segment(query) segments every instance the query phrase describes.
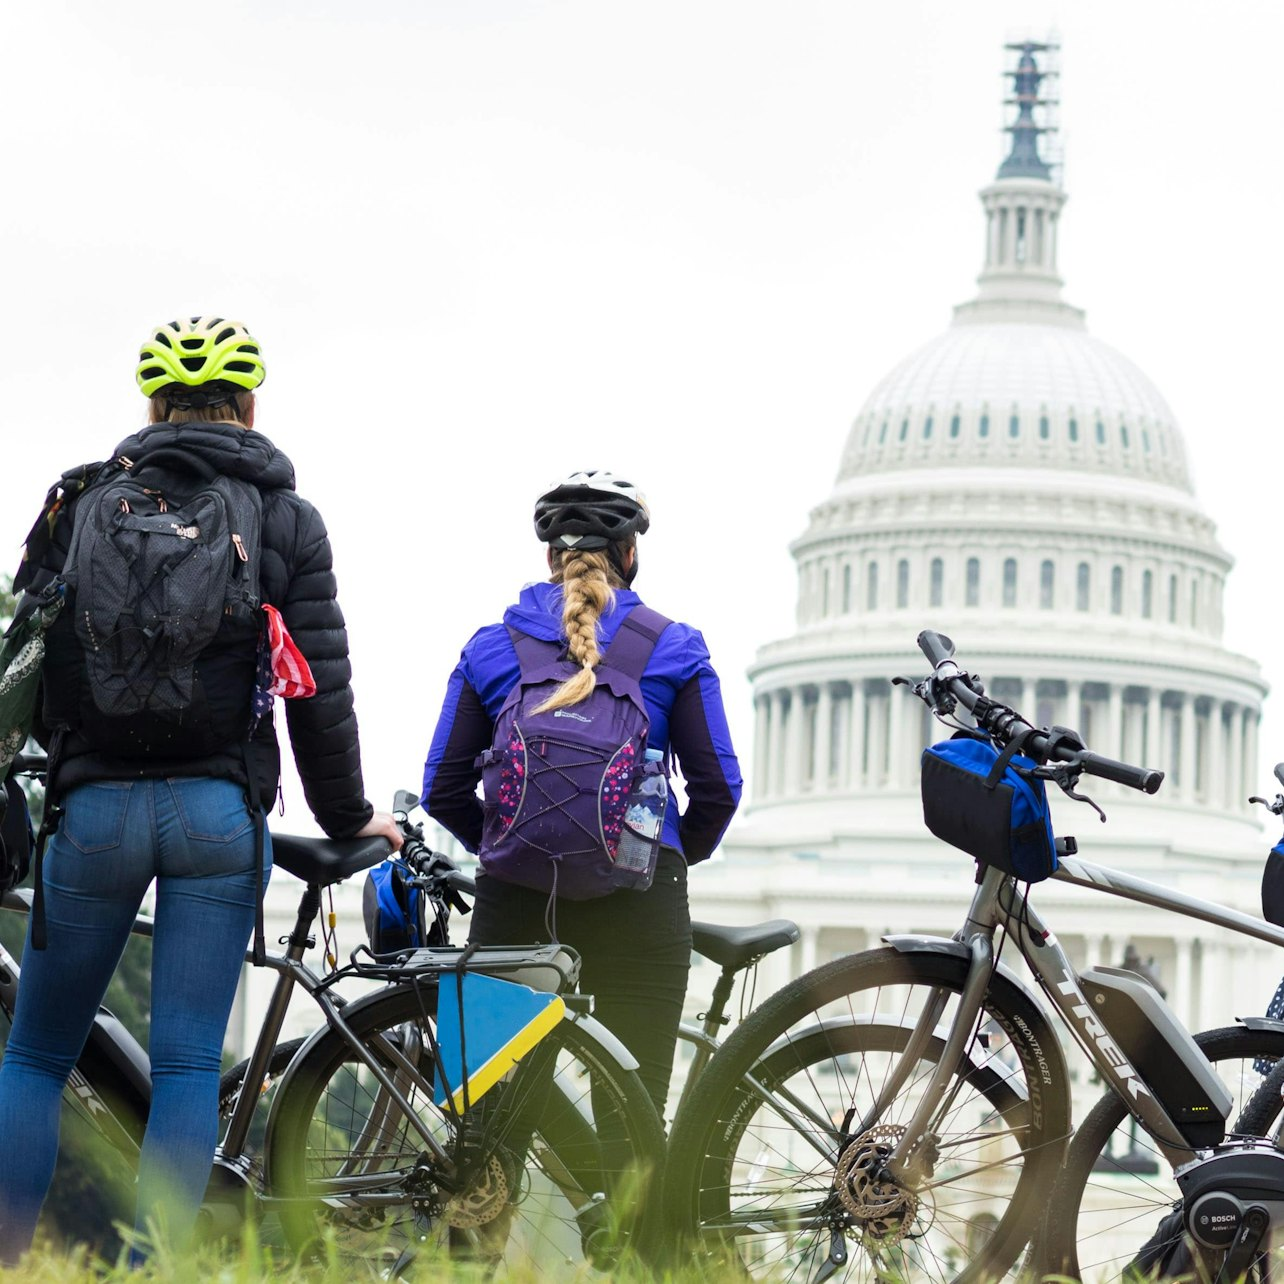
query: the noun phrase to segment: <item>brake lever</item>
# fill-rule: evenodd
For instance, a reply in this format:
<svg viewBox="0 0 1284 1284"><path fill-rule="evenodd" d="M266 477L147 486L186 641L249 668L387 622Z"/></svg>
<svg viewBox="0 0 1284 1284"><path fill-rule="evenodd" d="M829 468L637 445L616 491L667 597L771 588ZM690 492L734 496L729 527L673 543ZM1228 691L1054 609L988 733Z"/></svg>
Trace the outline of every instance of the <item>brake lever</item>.
<svg viewBox="0 0 1284 1284"><path fill-rule="evenodd" d="M1277 816L1284 814L1284 794L1277 794L1273 803L1268 803L1265 798L1257 796L1251 796L1248 800L1250 804L1256 803L1265 806L1270 813Z"/></svg>
<svg viewBox="0 0 1284 1284"><path fill-rule="evenodd" d="M1076 787L1082 773L1081 768L1074 762L1060 762L1038 766L1031 771L1032 775L1055 783L1066 796L1077 802L1086 803L1096 812L1101 822L1105 822L1107 818L1102 808L1090 797L1079 792Z"/></svg>

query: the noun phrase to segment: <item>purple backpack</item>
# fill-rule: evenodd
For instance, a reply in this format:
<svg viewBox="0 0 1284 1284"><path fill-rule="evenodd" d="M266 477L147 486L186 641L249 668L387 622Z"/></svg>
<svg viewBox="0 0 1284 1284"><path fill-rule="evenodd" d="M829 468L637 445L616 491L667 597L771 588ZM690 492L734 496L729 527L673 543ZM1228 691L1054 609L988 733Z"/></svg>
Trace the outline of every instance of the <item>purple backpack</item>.
<svg viewBox="0 0 1284 1284"><path fill-rule="evenodd" d="M540 713L533 711L579 669L560 642L546 642L509 628L521 671L496 720L491 748L480 755L485 815L479 861L484 871L497 879L574 900L587 900L621 889L647 885L649 878L618 866L616 858L627 807L644 769L661 770L659 763L645 764L649 719L639 682L659 636L671 620L640 604L627 614L595 670L596 686L588 698L577 704Z"/></svg>

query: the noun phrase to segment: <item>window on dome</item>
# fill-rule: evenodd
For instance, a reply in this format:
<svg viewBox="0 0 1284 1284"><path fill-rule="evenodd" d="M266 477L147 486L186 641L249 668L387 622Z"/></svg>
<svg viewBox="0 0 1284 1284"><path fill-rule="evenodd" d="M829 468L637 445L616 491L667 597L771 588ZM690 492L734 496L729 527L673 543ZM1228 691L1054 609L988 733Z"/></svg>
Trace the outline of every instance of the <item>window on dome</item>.
<svg viewBox="0 0 1284 1284"><path fill-rule="evenodd" d="M1126 424L1120 423L1120 437L1122 446L1126 451L1129 447L1129 433Z"/></svg>
<svg viewBox="0 0 1284 1284"><path fill-rule="evenodd" d="M1190 590L1190 610L1189 619L1191 627L1194 628L1198 626L1199 606L1199 584L1197 580L1192 579Z"/></svg>
<svg viewBox="0 0 1284 1284"><path fill-rule="evenodd" d="M1110 596L1110 612L1114 615L1121 615L1123 611L1123 567L1116 565L1111 569Z"/></svg>
<svg viewBox="0 0 1284 1284"><path fill-rule="evenodd" d="M908 560L902 558L897 565L896 602L897 608L904 609L908 606L910 566Z"/></svg>
<svg viewBox="0 0 1284 1284"><path fill-rule="evenodd" d="M1004 607L1015 607L1017 599L1017 561L1013 558L1009 558L1004 561L1003 568L1003 590L1002 603Z"/></svg>
<svg viewBox="0 0 1284 1284"><path fill-rule="evenodd" d="M989 429L989 417L987 413L983 413L980 418L978 426L978 435L983 438L988 437Z"/></svg>
<svg viewBox="0 0 1284 1284"><path fill-rule="evenodd" d="M1071 442L1077 442L1079 437L1079 432L1077 419L1071 416L1068 422L1068 437Z"/></svg>
<svg viewBox="0 0 1284 1284"><path fill-rule="evenodd" d="M922 436L925 441L931 437L933 426L933 418L929 413L924 422Z"/></svg>
<svg viewBox="0 0 1284 1284"><path fill-rule="evenodd" d="M1151 451L1151 441L1148 429L1142 428L1141 433L1141 437L1143 453L1149 454Z"/></svg>
<svg viewBox="0 0 1284 1284"><path fill-rule="evenodd" d="M1050 436L1050 423L1047 415L1045 414L1040 416L1039 425L1039 435L1041 439L1048 440Z"/></svg>
<svg viewBox="0 0 1284 1284"><path fill-rule="evenodd" d="M944 573L943 558L933 558L930 565L930 576L929 605L934 608L942 606Z"/></svg>
<svg viewBox="0 0 1284 1284"><path fill-rule="evenodd" d="M1142 583L1142 594L1141 613L1143 618L1151 619L1153 611L1153 572L1148 569L1143 572Z"/></svg>
<svg viewBox="0 0 1284 1284"><path fill-rule="evenodd" d="M1053 560L1045 560L1041 563L1040 574L1040 609L1051 610L1054 604L1055 568Z"/></svg>
<svg viewBox="0 0 1284 1284"><path fill-rule="evenodd" d="M822 576L820 613L822 617L828 616L830 604L830 585L831 577L829 568L825 567L822 572Z"/></svg>
<svg viewBox="0 0 1284 1284"><path fill-rule="evenodd" d="M1175 624L1177 619L1178 587L1178 576L1174 574L1169 577L1168 602L1168 622Z"/></svg>
<svg viewBox="0 0 1284 1284"><path fill-rule="evenodd" d="M1076 584L1076 610L1087 612L1090 606L1091 572L1089 564L1085 562L1080 562L1077 567Z"/></svg>
<svg viewBox="0 0 1284 1284"><path fill-rule="evenodd" d="M1019 415L1015 412L1010 415L1009 424L1009 437L1014 438L1019 437L1020 425Z"/></svg>
<svg viewBox="0 0 1284 1284"><path fill-rule="evenodd" d="M884 444L886 441L888 429L888 421L884 420L881 426L879 438L879 445Z"/></svg>
<svg viewBox="0 0 1284 1284"><path fill-rule="evenodd" d="M851 598L852 576L852 569L850 564L845 564L843 568L842 581L842 611L844 615L850 613L852 605Z"/></svg>
<svg viewBox="0 0 1284 1284"><path fill-rule="evenodd" d="M950 423L949 434L951 438L958 438L961 428L961 416L956 412L952 417Z"/></svg>
<svg viewBox="0 0 1284 1284"><path fill-rule="evenodd" d="M900 441L905 441L908 435L909 425L909 420L907 416L902 421L899 432L898 439Z"/></svg>
<svg viewBox="0 0 1284 1284"><path fill-rule="evenodd" d="M877 562L870 562L867 568L866 587L867 610L872 611L877 610L879 593L879 568Z"/></svg>
<svg viewBox="0 0 1284 1284"><path fill-rule="evenodd" d="M975 607L979 605L980 587L980 560L974 557L967 560L965 578L965 604L969 607Z"/></svg>
<svg viewBox="0 0 1284 1284"><path fill-rule="evenodd" d="M1023 206L1016 210L1016 233L1015 256L1017 263L1025 263L1027 252L1027 211Z"/></svg>
<svg viewBox="0 0 1284 1284"><path fill-rule="evenodd" d="M1101 419L1097 419L1095 427L1096 429L1096 438L1099 445L1105 445L1106 441L1106 432L1104 424Z"/></svg>

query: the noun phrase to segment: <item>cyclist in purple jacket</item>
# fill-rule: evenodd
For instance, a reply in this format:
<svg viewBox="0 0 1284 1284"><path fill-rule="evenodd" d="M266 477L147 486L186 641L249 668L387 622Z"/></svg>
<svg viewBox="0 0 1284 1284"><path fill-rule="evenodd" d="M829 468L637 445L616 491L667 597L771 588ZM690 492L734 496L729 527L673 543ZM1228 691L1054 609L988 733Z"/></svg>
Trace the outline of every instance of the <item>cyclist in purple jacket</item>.
<svg viewBox="0 0 1284 1284"><path fill-rule="evenodd" d="M555 923L557 938L582 954L581 990L595 996L595 1013L639 1060L641 1077L662 1116L692 955L686 868L712 854L735 811L743 784L727 725L718 679L700 632L676 621L662 631L640 681L650 723L647 747L672 753L681 769L687 802L681 815L672 803L666 811L655 881L647 891L620 890L592 900L557 898L551 915L548 894L480 874L469 939L480 944L517 944L549 939L549 923ZM468 642L452 675L424 769L424 808L473 852L478 850L483 832L483 805L477 793L479 755L490 746L497 715L521 674L509 627L540 640L561 643L581 671L568 684L572 701L592 690L594 669L628 612L642 601L630 587L638 569L636 537L648 529L650 512L633 485L604 472L577 472L536 501L535 532L548 546L549 581L527 585L499 623L481 628Z"/></svg>

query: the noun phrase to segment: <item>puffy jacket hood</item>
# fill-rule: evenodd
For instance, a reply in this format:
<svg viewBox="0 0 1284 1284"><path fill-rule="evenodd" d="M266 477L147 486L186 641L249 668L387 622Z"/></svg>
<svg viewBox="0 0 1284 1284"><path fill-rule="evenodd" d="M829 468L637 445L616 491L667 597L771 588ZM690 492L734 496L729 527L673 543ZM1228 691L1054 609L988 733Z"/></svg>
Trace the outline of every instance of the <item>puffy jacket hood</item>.
<svg viewBox="0 0 1284 1284"><path fill-rule="evenodd" d="M526 585L521 591L518 602L510 606L504 613L503 623L542 641L558 641L562 639L562 589L560 585L542 581ZM637 593L626 589L616 589L614 608L601 616L599 626L599 632L603 642L609 642L627 612L642 601Z"/></svg>
<svg viewBox="0 0 1284 1284"><path fill-rule="evenodd" d="M116 447L115 456L124 455L138 464L144 461L149 453L162 448L183 450L199 457L218 473L250 482L262 489L295 489L295 473L290 459L261 433L226 423L195 422L178 425L161 422L127 438Z"/></svg>

